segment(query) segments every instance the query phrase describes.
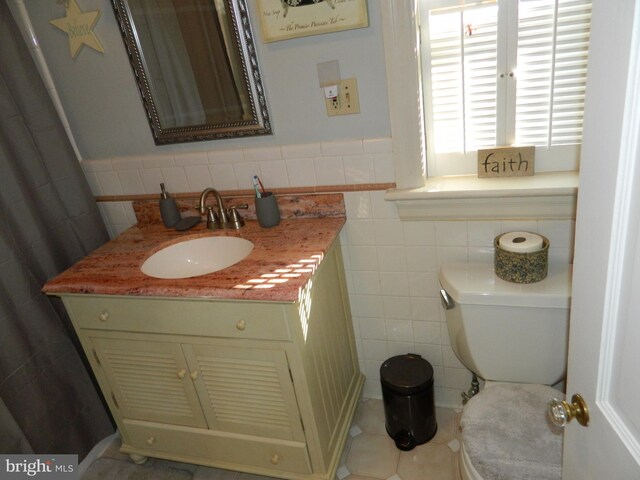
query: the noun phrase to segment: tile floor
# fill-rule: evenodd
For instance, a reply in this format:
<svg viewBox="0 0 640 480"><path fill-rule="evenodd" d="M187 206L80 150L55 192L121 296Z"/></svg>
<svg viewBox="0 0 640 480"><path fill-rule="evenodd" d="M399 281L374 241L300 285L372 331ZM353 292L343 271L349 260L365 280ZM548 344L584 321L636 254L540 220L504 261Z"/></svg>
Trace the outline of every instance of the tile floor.
<svg viewBox="0 0 640 480"><path fill-rule="evenodd" d="M393 441L385 432L383 404L381 400L363 398L358 407L337 475L337 480L460 480L456 453L457 447L459 413L453 409L436 408L436 416L438 427L437 434L431 441L408 452L403 452L397 449ZM172 466L192 472L194 480L273 480L267 477L155 459L149 459L152 464ZM116 442L109 447L103 456L114 458L128 458L117 451L120 445Z"/></svg>

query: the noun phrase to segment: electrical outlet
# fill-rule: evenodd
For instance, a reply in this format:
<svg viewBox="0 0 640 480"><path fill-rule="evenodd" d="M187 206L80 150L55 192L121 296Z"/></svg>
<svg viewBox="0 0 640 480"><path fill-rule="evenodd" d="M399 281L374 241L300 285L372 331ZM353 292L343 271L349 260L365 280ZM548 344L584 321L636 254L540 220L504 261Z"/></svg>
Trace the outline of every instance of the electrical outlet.
<svg viewBox="0 0 640 480"><path fill-rule="evenodd" d="M354 114L360 113L358 92L357 89L357 82L355 78L350 79L341 80L338 89L338 97L334 99L330 98L325 98L325 102L328 116L332 116Z"/></svg>

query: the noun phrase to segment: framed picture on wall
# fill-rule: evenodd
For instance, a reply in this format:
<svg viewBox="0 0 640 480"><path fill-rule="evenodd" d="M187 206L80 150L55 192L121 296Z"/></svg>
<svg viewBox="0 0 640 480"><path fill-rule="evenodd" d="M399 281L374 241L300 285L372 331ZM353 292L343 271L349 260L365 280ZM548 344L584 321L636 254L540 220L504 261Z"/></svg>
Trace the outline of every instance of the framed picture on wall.
<svg viewBox="0 0 640 480"><path fill-rule="evenodd" d="M305 36L321 34L366 27L368 26L368 17L366 0L258 0L259 14L263 39L265 43Z"/></svg>

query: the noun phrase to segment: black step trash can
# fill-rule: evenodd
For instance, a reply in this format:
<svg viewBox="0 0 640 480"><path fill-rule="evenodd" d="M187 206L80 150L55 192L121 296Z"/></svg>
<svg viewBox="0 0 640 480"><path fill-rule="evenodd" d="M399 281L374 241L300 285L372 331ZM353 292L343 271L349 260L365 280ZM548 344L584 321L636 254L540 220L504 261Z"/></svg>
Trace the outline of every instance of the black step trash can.
<svg viewBox="0 0 640 480"><path fill-rule="evenodd" d="M406 451L431 440L437 431L433 385L433 369L430 363L425 360L419 355L410 353L403 355L395 356L385 361L380 368L380 375L384 404L386 429L390 437L393 438L398 449Z"/></svg>

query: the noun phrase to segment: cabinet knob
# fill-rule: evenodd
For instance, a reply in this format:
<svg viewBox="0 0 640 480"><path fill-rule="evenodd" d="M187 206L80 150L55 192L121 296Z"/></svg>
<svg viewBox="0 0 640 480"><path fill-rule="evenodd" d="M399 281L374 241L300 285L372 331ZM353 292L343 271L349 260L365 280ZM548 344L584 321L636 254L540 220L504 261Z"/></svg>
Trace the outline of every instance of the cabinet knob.
<svg viewBox="0 0 640 480"><path fill-rule="evenodd" d="M155 442L155 437L151 436L147 438L146 443L149 445L153 445Z"/></svg>
<svg viewBox="0 0 640 480"><path fill-rule="evenodd" d="M196 380L198 376L198 371L195 371L190 373L190 376L192 380Z"/></svg>
<svg viewBox="0 0 640 480"><path fill-rule="evenodd" d="M280 461L281 460L280 456L276 453L277 454L273 454L271 458L271 462L273 465L277 465Z"/></svg>
<svg viewBox="0 0 640 480"><path fill-rule="evenodd" d="M239 320L236 325L237 330L242 331L244 331L246 327L246 324L245 320Z"/></svg>
<svg viewBox="0 0 640 480"><path fill-rule="evenodd" d="M177 376L179 379L183 379L184 378L186 374L186 370L184 369L181 370L177 372Z"/></svg>
<svg viewBox="0 0 640 480"><path fill-rule="evenodd" d="M98 316L99 320L103 322L105 322L107 321L109 317L109 313L107 310L103 310Z"/></svg>

